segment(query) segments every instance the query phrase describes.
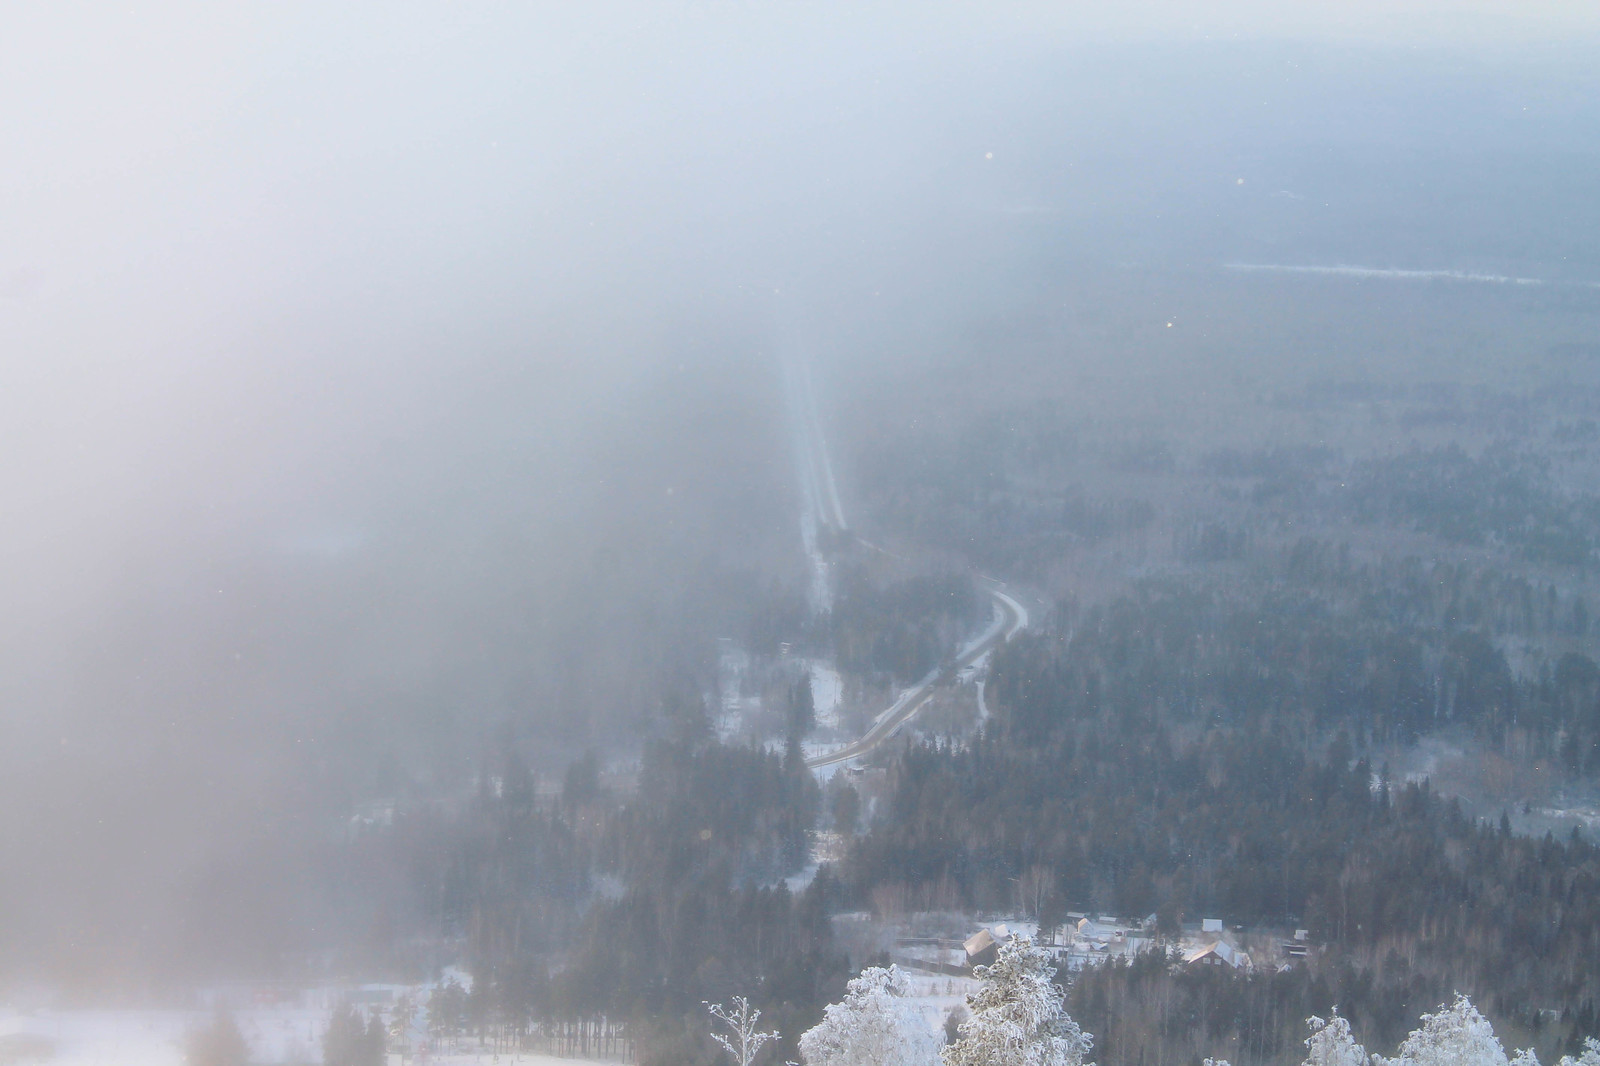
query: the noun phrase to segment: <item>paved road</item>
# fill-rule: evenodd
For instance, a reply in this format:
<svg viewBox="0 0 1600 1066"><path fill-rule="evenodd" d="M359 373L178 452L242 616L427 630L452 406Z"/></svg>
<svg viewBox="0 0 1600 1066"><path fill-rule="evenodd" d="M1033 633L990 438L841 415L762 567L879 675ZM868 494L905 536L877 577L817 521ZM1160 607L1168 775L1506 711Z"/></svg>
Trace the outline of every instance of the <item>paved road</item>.
<svg viewBox="0 0 1600 1066"><path fill-rule="evenodd" d="M848 535L867 548L898 558L897 554L852 534L845 519L817 409L808 363L790 358L783 366L802 495L801 538L812 564L811 602L814 610L829 610L832 600L828 579L828 564L817 537L818 525L829 527L836 534ZM924 707L940 685L949 683L959 673L1028 624L1027 609L1005 591L1003 583L979 575L978 581L994 599L1001 616L978 641L962 650L955 659L902 692L893 705L879 714L864 736L832 752L809 759L806 765L815 769L856 759L877 747Z"/></svg>
<svg viewBox="0 0 1600 1066"><path fill-rule="evenodd" d="M848 761L867 754L890 737L898 727L914 716L932 697L937 687L950 681L961 671L1007 640L1027 624L1028 616L1026 609L997 583L986 580L982 582L1001 612L1000 620L976 643L968 648L952 662L934 671L910 688L903 691L893 705L881 713L863 736L839 749L807 760L808 767L816 769Z"/></svg>

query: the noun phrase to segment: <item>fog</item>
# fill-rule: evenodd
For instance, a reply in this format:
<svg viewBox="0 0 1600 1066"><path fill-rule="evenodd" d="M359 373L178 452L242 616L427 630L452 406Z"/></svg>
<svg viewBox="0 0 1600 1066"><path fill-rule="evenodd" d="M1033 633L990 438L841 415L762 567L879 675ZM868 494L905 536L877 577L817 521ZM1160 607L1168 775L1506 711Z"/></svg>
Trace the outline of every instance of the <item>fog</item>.
<svg viewBox="0 0 1600 1066"><path fill-rule="evenodd" d="M1162 321L1216 276L1289 267L1430 270L1534 279L1563 293L1599 283L1597 17L1579 5L1328 5L1285 16L1273 5L1146 5L1115 16L1064 13L1056 6L713 5L178 6L128 12L16 4L0 16L0 494L7 503L0 533L0 945L9 982L39 976L134 988L158 975L247 972L278 952L341 945L338 861L323 854L355 809L378 798L467 796L509 751L550 775L587 749L630 758L672 704L716 684L715 638L747 630L760 597L807 582L781 360L809 363L848 493L873 491L851 458L887 426L894 395L975 359L1068 287L1082 300ZM1145 346L1109 371L1131 389L1170 357Z"/></svg>

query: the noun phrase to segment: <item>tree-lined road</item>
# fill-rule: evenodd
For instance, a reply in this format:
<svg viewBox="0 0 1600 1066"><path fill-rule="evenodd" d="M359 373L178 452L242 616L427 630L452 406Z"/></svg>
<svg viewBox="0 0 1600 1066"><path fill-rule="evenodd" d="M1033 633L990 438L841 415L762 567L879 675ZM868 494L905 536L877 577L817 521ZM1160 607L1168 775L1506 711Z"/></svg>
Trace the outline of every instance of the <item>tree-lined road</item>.
<svg viewBox="0 0 1600 1066"><path fill-rule="evenodd" d="M827 528L834 537L845 536L866 547L897 558L895 554L852 533L846 521L815 400L809 365L802 359L791 357L782 363L802 503L800 518L802 542L812 567L810 598L813 611L820 613L832 608L828 561L818 535L819 527ZM877 716L865 735L831 752L807 760L808 767L815 769L835 765L865 755L881 744L925 706L939 686L954 680L956 676L1027 625L1028 613L1024 606L1005 591L1003 583L980 575L979 582L994 600L999 617L979 639L961 650L953 661L940 667L900 694L893 704Z"/></svg>
<svg viewBox="0 0 1600 1066"><path fill-rule="evenodd" d="M934 671L915 685L903 691L893 705L880 714L862 737L836 750L807 760L808 768L817 769L852 760L868 753L892 736L898 727L913 717L932 697L939 686L954 680L957 675L1026 626L1029 617L1026 609L995 582L984 580L984 585L1000 611L1000 617L981 638L951 662Z"/></svg>

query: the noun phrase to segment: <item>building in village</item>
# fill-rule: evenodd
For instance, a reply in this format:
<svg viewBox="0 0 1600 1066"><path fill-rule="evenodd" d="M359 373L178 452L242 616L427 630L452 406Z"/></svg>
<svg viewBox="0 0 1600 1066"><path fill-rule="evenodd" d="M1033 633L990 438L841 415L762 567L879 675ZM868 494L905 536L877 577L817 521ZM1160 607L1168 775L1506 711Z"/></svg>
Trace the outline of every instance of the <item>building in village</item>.
<svg viewBox="0 0 1600 1066"><path fill-rule="evenodd" d="M1185 952L1183 957L1186 965L1195 966L1216 965L1247 971L1252 969L1249 953L1237 949L1225 941L1220 939Z"/></svg>
<svg viewBox="0 0 1600 1066"><path fill-rule="evenodd" d="M991 964L996 961L1000 947L1011 939L1011 934L1007 926L1002 923L989 928L981 928L963 943L968 967Z"/></svg>

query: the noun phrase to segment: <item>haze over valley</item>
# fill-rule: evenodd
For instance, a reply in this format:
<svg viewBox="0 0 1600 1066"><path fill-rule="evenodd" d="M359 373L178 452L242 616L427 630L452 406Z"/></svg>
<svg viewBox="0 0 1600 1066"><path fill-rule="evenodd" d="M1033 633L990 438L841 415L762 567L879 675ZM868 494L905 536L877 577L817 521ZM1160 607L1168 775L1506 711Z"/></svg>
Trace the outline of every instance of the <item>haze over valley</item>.
<svg viewBox="0 0 1600 1066"><path fill-rule="evenodd" d="M0 120L13 162L0 173L0 492L0 1063L470 1062L484 1055L707 1064L726 1060L705 1007L747 997L777 1034L754 1062L984 1062L983 991L1009 974L1065 1012L1054 1062L1297 1064L1332 1009L1367 1048L1399 1047L1427 1011L1556 1062L1599 1035L1600 850L1600 200L1600 24L1577 7L1438 6L1089 12L710 4L594 8L17 10L0 17ZM834 1051L865 1030L828 1006L872 1001L909 1026L892 1060Z"/></svg>

